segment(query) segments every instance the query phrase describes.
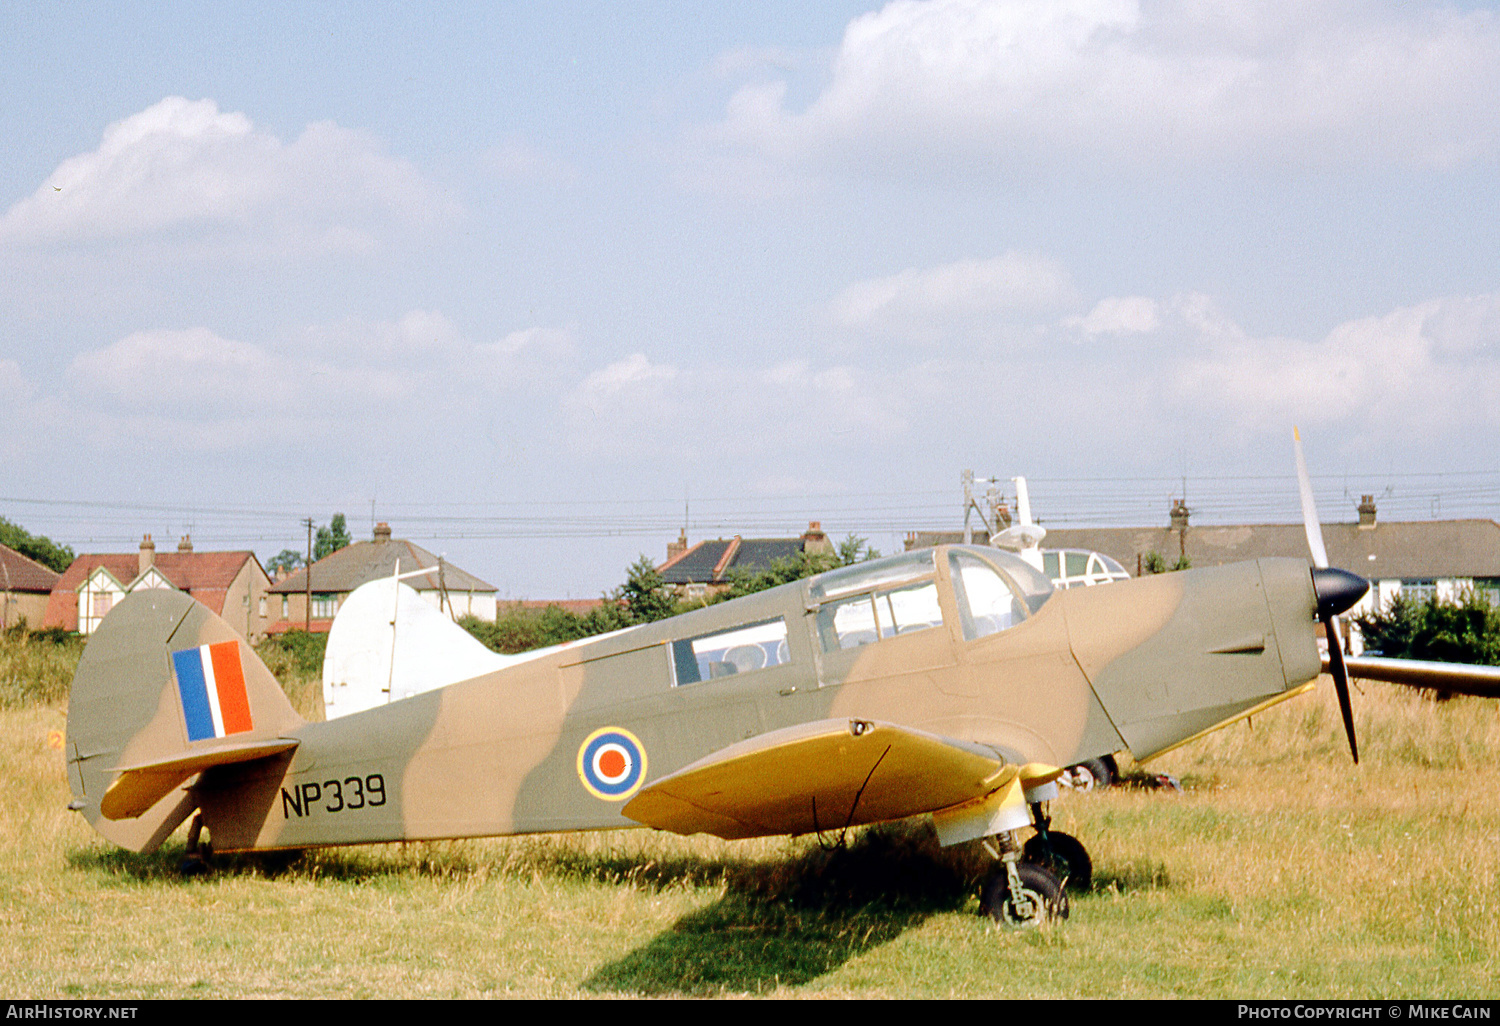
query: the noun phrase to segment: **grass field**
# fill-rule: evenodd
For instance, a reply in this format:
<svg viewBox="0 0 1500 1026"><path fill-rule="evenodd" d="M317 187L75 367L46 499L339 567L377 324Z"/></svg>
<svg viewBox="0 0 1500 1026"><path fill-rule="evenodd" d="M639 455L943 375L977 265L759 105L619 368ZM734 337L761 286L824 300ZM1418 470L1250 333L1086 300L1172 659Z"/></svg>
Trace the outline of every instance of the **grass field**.
<svg viewBox="0 0 1500 1026"><path fill-rule="evenodd" d="M1180 777L1184 793L1125 787L1056 802L1054 826L1080 836L1095 857L1096 889L1073 898L1071 920L1034 933L1001 933L980 916L968 879L983 863L972 850L937 851L921 824L861 833L845 851L824 851L814 839L726 842L637 831L325 850L280 860L220 857L208 878L179 879L180 838L149 858L114 849L71 812L61 752L48 746L48 732L64 727L65 706L53 700L0 707L6 797L0 812L0 995L30 998L623 996L1040 997L1496 997L1500 988L1500 703L1469 699L1440 703L1378 684L1355 694L1363 763L1351 767L1328 682L1315 692L1145 767Z"/></svg>

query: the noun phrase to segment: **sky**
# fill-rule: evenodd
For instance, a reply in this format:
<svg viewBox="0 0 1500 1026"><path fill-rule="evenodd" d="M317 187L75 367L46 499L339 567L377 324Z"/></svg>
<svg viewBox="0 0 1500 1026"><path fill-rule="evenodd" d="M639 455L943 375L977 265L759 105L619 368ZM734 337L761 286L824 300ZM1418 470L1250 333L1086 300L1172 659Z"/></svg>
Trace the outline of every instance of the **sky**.
<svg viewBox="0 0 1500 1026"><path fill-rule="evenodd" d="M1493 4L1287 0L1182 3L1120 0L911 0L754 3L319 4L9 3L0 11L0 515L80 551L128 551L148 532L163 546L190 532L198 548L253 548L262 560L305 543L303 520L345 512L357 538L377 519L518 598L594 597L677 537L796 536L811 518L892 552L907 531L962 522L961 472L1027 478L1042 523L1164 524L1171 498L1185 496L1199 523L1297 520L1290 431L1300 425L1325 520L1351 519L1363 491L1390 517L1495 516L1500 503L1500 103L1500 13Z"/></svg>

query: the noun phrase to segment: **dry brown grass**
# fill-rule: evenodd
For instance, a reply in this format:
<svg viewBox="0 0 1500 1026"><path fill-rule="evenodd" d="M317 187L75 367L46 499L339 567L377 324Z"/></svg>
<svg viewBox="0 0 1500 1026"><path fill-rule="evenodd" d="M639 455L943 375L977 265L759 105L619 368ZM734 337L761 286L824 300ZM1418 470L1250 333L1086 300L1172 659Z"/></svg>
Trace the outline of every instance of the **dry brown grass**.
<svg viewBox="0 0 1500 1026"><path fill-rule="evenodd" d="M1500 768L1500 703L1466 699L1439 703L1373 684L1355 696L1363 762L1351 767L1331 689L1324 687L1143 768L1179 776L1183 794L1127 787L1057 802L1055 826L1083 838L1095 858L1097 890L1074 900L1069 922L1032 934L1000 934L979 916L964 877L973 871L973 851L937 853L910 829L877 834L841 853L824 852L812 839L731 842L631 831L325 850L290 859L221 858L209 879L181 880L174 871L181 846L147 858L114 850L69 811L61 752L48 748L47 733L64 725L60 704L0 710L6 800L0 810L0 992L24 997L405 997L771 994L876 997L1493 997L1500 974Z"/></svg>

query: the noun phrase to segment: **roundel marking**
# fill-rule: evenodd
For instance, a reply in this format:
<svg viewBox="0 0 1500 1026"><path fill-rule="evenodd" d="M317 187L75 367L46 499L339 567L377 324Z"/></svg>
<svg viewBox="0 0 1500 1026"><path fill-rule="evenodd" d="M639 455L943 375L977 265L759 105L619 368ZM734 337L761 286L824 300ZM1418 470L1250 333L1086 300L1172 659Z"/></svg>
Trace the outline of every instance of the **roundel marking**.
<svg viewBox="0 0 1500 1026"><path fill-rule="evenodd" d="M646 753L638 738L627 730L617 727L605 727L591 733L579 748L577 759L577 770L583 786L595 797L608 801L620 801L633 795L643 783L647 766Z"/></svg>

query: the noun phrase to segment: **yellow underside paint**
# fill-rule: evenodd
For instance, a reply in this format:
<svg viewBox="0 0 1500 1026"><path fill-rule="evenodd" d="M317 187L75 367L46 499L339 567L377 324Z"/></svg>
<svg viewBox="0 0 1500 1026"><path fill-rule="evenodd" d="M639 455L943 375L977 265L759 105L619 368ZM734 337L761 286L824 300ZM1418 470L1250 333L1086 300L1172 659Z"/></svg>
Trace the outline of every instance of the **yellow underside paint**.
<svg viewBox="0 0 1500 1026"><path fill-rule="evenodd" d="M991 792L1017 773L1017 768L940 737L890 724L830 719L780 731L732 747L669 776L644 789L623 809L625 816L647 825L680 833L706 832L727 838L804 833L905 817L961 803Z"/></svg>
<svg viewBox="0 0 1500 1026"><path fill-rule="evenodd" d="M1163 749L1140 761L1146 763L1235 723L1262 712L1267 709L1283 702L1311 691L1316 686L1316 679L1289 691L1284 692L1194 735Z"/></svg>

